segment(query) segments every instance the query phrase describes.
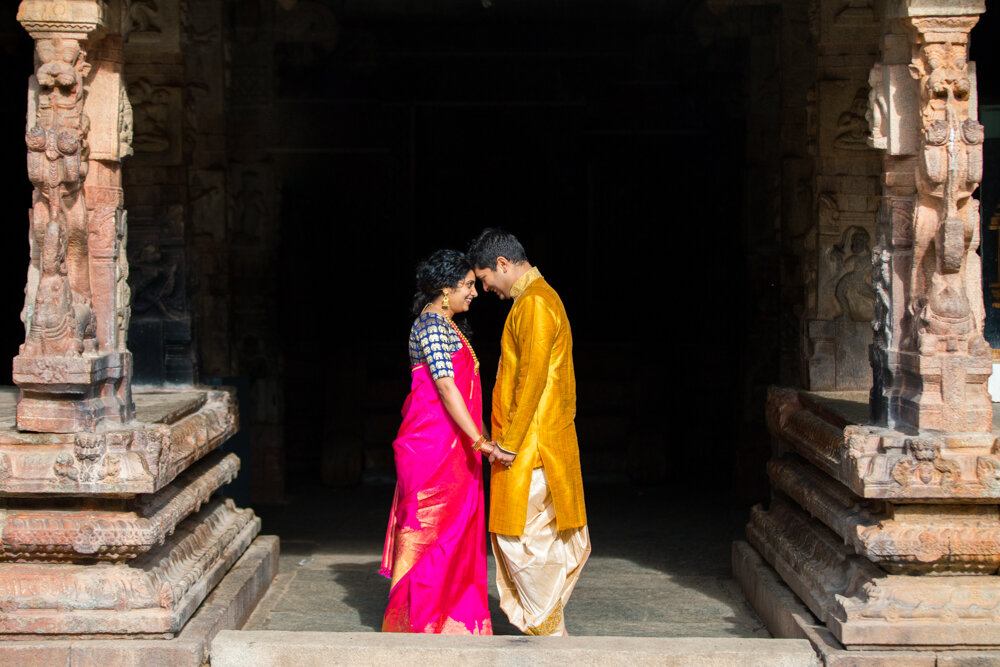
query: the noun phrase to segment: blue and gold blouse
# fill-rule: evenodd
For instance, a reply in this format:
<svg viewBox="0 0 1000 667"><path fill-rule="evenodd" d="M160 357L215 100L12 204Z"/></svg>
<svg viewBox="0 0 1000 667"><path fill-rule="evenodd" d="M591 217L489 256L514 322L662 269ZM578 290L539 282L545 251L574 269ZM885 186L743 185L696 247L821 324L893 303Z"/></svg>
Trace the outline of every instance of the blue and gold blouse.
<svg viewBox="0 0 1000 667"><path fill-rule="evenodd" d="M446 318L434 312L426 312L419 315L412 325L409 341L410 368L426 363L434 381L444 377L455 377L451 355L462 348L462 342Z"/></svg>

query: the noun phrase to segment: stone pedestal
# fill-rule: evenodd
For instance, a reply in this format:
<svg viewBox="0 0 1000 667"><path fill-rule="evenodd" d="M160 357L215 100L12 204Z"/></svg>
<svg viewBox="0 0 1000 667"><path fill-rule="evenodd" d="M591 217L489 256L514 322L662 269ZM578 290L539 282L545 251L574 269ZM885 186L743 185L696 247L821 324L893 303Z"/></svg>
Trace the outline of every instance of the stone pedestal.
<svg viewBox="0 0 1000 667"><path fill-rule="evenodd" d="M258 534L261 525L254 513L213 494L236 475L240 464L236 456L215 450L237 430L236 406L229 391L187 388L176 390L148 390L135 392L137 420L117 428L71 434L20 432L14 428L14 392L0 392L0 572L0 637L9 638L49 635L168 637L176 634Z"/></svg>
<svg viewBox="0 0 1000 667"><path fill-rule="evenodd" d="M840 644L850 649L960 649L1000 647L1000 515L997 505L1000 494L1000 432L963 434L920 433L910 436L888 428L852 423L868 409L865 392L809 392L772 388L768 404L769 424L780 445L768 468L774 494L768 509L754 508L747 530L748 541Z"/></svg>

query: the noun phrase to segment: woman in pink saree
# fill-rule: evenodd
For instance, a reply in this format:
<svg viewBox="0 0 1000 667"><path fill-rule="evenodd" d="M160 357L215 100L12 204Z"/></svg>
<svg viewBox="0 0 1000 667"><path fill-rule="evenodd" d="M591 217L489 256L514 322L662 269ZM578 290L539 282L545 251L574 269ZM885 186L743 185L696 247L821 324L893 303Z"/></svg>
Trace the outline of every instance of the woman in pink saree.
<svg viewBox="0 0 1000 667"><path fill-rule="evenodd" d="M397 475L397 484L386 536L381 573L392 580L382 627L384 632L409 632L492 635L487 592L486 541L481 453L490 447L482 433L480 380L476 355L452 315L466 312L476 295L474 271L463 253L442 249L418 265L414 311L418 315L410 334L411 390L402 409L403 421L393 445Z"/></svg>

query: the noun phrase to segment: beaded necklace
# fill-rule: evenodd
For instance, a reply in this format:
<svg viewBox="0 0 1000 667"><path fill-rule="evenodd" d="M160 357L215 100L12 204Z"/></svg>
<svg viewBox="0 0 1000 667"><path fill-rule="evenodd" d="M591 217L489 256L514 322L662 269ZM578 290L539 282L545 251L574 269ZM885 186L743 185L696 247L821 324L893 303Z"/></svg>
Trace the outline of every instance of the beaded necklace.
<svg viewBox="0 0 1000 667"><path fill-rule="evenodd" d="M479 373L480 364L477 355L469 342L465 336L451 318L446 317L446 319L460 339L469 351L473 359L474 363L475 374L478 375Z"/></svg>

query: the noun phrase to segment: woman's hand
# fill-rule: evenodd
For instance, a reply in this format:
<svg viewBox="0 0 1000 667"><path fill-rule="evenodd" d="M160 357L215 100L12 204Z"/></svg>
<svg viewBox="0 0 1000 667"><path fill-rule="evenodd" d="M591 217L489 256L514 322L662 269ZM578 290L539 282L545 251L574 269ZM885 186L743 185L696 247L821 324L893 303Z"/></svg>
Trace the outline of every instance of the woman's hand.
<svg viewBox="0 0 1000 667"><path fill-rule="evenodd" d="M496 442L492 441L489 444L492 450L489 454L488 460L492 464L499 462L507 469L509 469L515 458L515 454L505 452L499 448ZM484 452L486 448L486 445L484 445Z"/></svg>

